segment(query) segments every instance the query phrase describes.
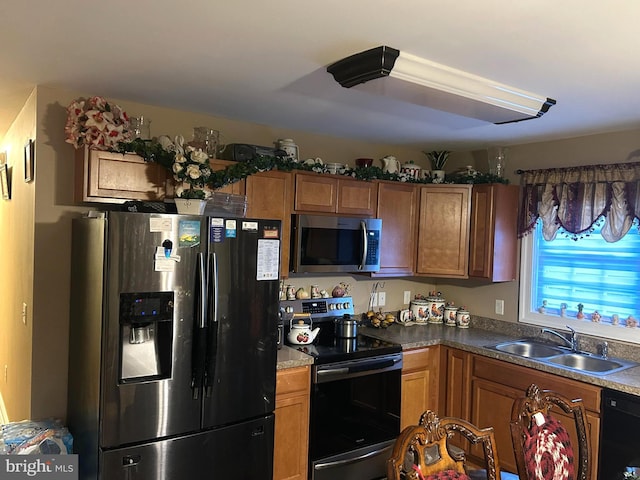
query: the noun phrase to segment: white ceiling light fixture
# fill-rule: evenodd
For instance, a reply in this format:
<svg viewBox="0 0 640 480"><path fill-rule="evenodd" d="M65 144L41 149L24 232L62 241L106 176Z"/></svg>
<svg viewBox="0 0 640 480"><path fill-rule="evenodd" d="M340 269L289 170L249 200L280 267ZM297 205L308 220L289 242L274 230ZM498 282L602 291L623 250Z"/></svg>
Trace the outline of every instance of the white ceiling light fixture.
<svg viewBox="0 0 640 480"><path fill-rule="evenodd" d="M497 124L517 122L540 117L557 103L554 99L532 93L440 64L385 46L381 46L346 57L328 66L327 70L341 86L395 98L412 103Z"/></svg>

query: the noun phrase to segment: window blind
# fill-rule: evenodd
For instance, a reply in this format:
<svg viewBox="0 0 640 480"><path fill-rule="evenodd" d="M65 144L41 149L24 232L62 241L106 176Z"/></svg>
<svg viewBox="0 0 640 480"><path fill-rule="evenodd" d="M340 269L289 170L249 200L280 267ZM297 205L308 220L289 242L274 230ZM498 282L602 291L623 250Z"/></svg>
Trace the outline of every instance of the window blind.
<svg viewBox="0 0 640 480"><path fill-rule="evenodd" d="M554 240L548 242L544 240L539 225L534 232L533 277L531 297L531 311L539 311L543 306L546 314L560 313L562 304L566 304L566 316L576 318L579 303L583 305L584 320L590 320L593 312L597 311L602 317L601 322L610 323L614 314L618 315L621 325L630 315L638 319L640 312L640 235L633 230L616 243L607 243L600 234L600 226L596 225L593 233L577 241L559 233Z"/></svg>

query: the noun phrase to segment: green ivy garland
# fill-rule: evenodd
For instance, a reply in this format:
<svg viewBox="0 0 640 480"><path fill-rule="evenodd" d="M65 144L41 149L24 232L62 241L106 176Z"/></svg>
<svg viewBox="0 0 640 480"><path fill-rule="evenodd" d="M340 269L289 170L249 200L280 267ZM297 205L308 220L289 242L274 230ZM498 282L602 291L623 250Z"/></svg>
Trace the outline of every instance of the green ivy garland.
<svg viewBox="0 0 640 480"><path fill-rule="evenodd" d="M260 172L272 170L290 171L296 170L324 172L324 165L310 165L293 161L287 158L257 155L250 160L232 164L223 169L214 171L204 182L214 190L237 182L249 176ZM174 153L166 150L156 140L148 140L136 139L130 142L121 142L117 149L119 153L135 153L148 162L156 162L171 172L174 161ZM387 180L413 183L430 184L430 179L413 179L394 173L385 172L379 167L371 166L352 169L347 169L343 175L366 181L379 180ZM465 183L469 184L486 183L501 183L508 184L509 180L493 175L478 172L474 175L460 174L453 174L445 176L445 183Z"/></svg>

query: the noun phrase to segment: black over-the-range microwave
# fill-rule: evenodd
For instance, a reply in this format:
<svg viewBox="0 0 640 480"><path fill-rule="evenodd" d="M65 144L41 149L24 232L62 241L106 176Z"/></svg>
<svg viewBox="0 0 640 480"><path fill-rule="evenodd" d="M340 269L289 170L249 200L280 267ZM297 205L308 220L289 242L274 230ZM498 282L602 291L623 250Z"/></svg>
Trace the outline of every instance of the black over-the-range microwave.
<svg viewBox="0 0 640 480"><path fill-rule="evenodd" d="M311 215L294 215L292 220L291 255L290 271L300 273L377 272L380 267L380 255L382 228L382 219Z"/></svg>

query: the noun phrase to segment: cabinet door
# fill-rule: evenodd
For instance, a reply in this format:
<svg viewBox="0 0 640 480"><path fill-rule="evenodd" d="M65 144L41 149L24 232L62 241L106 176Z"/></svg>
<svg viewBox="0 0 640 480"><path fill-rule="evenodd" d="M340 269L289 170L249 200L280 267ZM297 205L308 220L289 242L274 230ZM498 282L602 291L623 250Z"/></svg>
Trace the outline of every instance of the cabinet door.
<svg viewBox="0 0 640 480"><path fill-rule="evenodd" d="M295 193L294 210L297 212L312 212L335 213L337 202L337 180L334 176L328 175L295 173Z"/></svg>
<svg viewBox="0 0 640 480"><path fill-rule="evenodd" d="M469 277L486 279L493 282L512 281L516 279L517 261L517 223L519 187L514 185L492 184L473 185L471 207L469 271Z"/></svg>
<svg viewBox="0 0 640 480"><path fill-rule="evenodd" d="M349 179L344 179L338 178L338 197L336 213L340 214L353 215L374 216L376 212L378 190L376 183Z"/></svg>
<svg viewBox="0 0 640 480"><path fill-rule="evenodd" d="M378 202L376 216L382 219L383 228L381 240L381 262L380 271L375 275L412 275L415 267L418 197L418 190L414 185L396 182L379 182L378 187Z"/></svg>
<svg viewBox="0 0 640 480"><path fill-rule="evenodd" d="M468 278L468 271L470 195L471 185L431 185L420 188L420 200L416 273L438 277Z"/></svg>
<svg viewBox="0 0 640 480"><path fill-rule="evenodd" d="M277 375L275 416L274 465L273 480L307 480L308 432L310 392L310 371L308 366L278 371Z"/></svg>
<svg viewBox="0 0 640 480"><path fill-rule="evenodd" d="M291 227L292 183L292 175L288 172L277 171L273 170L249 176L246 180L247 212L247 218L276 219L281 220L282 224L280 240L281 244L281 276L285 278L288 276L289 268L290 239Z"/></svg>
<svg viewBox="0 0 640 480"><path fill-rule="evenodd" d="M444 412L442 416L451 416L469 420L469 389L471 368L470 367L471 358L469 353L456 349L444 348L443 360L445 364L446 373L441 379L441 387L444 393Z"/></svg>
<svg viewBox="0 0 640 480"><path fill-rule="evenodd" d="M440 351L438 346L419 349L403 352L402 392L401 409L401 430L407 426L417 424L423 412L429 409L438 412L439 382L438 376Z"/></svg>
<svg viewBox="0 0 640 480"><path fill-rule="evenodd" d="M75 188L74 197L76 202L120 203L127 200L140 200L155 201L164 200L166 193L166 183L170 176L167 170L159 164L145 161L142 157L132 154L121 154L84 148L76 150L75 167Z"/></svg>
<svg viewBox="0 0 640 480"><path fill-rule="evenodd" d="M517 472L517 468L514 454L510 428L511 410L516 399L522 396L522 392L510 387L480 379L473 379L471 387L471 395L472 401L470 422L481 428L493 427L501 469L514 473ZM483 452L479 447L472 448L472 455L482 459Z"/></svg>

